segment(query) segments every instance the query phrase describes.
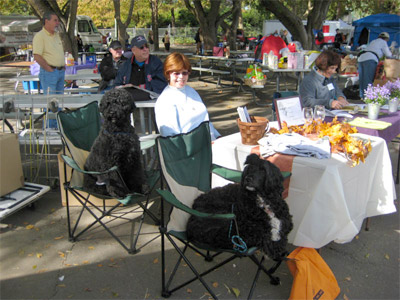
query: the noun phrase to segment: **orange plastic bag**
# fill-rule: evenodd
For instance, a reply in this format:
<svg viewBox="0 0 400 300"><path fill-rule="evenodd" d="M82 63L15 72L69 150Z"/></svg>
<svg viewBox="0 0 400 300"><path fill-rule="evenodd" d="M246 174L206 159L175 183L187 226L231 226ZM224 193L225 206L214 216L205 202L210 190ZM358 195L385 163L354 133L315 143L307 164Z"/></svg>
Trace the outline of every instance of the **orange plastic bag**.
<svg viewBox="0 0 400 300"><path fill-rule="evenodd" d="M340 291L337 281L332 271L316 250L312 248L308 248L298 247L287 257L294 260L291 260L286 262L294 279L289 300L292 299L300 299L321 300L325 299L330 300L334 299L339 295Z"/></svg>

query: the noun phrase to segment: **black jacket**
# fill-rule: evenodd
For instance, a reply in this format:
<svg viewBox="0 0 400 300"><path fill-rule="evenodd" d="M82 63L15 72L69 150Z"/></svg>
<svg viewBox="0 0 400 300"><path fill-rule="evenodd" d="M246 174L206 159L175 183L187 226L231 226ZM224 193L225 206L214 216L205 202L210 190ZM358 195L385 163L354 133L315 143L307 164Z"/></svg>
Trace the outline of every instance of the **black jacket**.
<svg viewBox="0 0 400 300"><path fill-rule="evenodd" d="M100 92L109 86L112 80L116 79L117 72L120 67L127 59L126 57L122 56L120 60L117 63L114 67L112 55L108 54L101 62L99 66L99 71L102 78L102 80L100 83L99 88Z"/></svg>

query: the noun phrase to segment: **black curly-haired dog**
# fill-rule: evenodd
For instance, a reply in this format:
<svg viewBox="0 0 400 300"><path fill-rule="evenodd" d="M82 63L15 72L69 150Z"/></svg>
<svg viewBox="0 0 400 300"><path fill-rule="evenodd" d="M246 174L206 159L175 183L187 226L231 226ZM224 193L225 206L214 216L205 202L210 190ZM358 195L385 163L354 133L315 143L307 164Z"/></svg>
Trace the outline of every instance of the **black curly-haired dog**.
<svg viewBox="0 0 400 300"><path fill-rule="evenodd" d="M222 249L233 249L233 244L230 238L234 235L239 235L248 247L259 247L269 257L277 261L284 259L287 253L287 236L293 227L292 220L287 203L282 199L283 185L283 178L279 169L274 164L259 158L256 154L252 154L247 157L240 184L231 184L213 189L207 193L201 195L194 200L193 208L199 211L209 213L234 213L236 217L238 233L234 221L229 221L218 219L196 217L192 215L187 223L187 234L190 241L209 245Z"/></svg>
<svg viewBox="0 0 400 300"><path fill-rule="evenodd" d="M142 192L142 186L145 180L142 164L139 138L135 132L135 128L131 124L130 116L136 107L134 103L132 95L124 89L113 89L106 92L102 98L100 104L99 109L103 116L104 120L98 136L93 144L89 155L84 166L85 170L96 171L105 171L116 165L125 183L125 186L118 176L117 172L111 172L103 176L84 175L84 187L89 191L100 194L108 194L113 197L122 198L132 192Z"/></svg>

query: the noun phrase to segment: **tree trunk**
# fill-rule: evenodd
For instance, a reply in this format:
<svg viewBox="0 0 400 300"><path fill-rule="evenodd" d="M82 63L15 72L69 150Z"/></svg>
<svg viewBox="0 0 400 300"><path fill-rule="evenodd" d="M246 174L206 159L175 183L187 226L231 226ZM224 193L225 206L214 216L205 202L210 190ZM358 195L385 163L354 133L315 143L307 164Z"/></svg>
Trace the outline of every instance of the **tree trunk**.
<svg viewBox="0 0 400 300"><path fill-rule="evenodd" d="M158 0L151 0L150 4L152 12L152 26L154 41L154 49L155 51L159 51L159 36L158 13Z"/></svg>
<svg viewBox="0 0 400 300"><path fill-rule="evenodd" d="M315 40L313 32L313 29L321 29L323 21L325 20L330 4L332 0L312 0L312 8L309 13L306 26L303 26L302 19L294 13L292 7L288 8L278 1L270 0L260 0L263 7L274 14L278 20L280 20L292 35L292 39L301 43L304 49L316 49Z"/></svg>
<svg viewBox="0 0 400 300"><path fill-rule="evenodd" d="M220 10L221 0L216 0L210 1L210 9L206 11L203 7L201 0L193 0L193 1L188 0L184 0L186 6L195 16L199 24L202 31L204 46L205 50L212 50L213 46L215 46L217 41L217 32L220 25L222 26L222 22L225 18L231 14L231 12L228 12L223 15L220 15ZM192 2L194 6L191 5Z"/></svg>
<svg viewBox="0 0 400 300"><path fill-rule="evenodd" d="M117 24L119 34L118 38L124 48L125 48L125 43L128 38L128 34L127 34L126 30L129 25L131 21L133 10L135 0L131 0L128 15L126 20L124 23L121 19L120 6L120 1L118 0L113 0L115 12L115 17Z"/></svg>

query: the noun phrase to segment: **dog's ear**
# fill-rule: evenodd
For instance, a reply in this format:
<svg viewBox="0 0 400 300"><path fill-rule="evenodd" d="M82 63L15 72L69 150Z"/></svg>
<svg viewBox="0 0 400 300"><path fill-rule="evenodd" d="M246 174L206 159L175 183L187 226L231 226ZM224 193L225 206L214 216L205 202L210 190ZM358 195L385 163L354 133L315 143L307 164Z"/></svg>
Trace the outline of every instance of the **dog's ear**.
<svg viewBox="0 0 400 300"><path fill-rule="evenodd" d="M249 164L254 165L258 165L261 159L260 160L259 156L253 153L253 154L248 155L244 164L246 165Z"/></svg>
<svg viewBox="0 0 400 300"><path fill-rule="evenodd" d="M260 160L262 164L265 171L265 191L269 191L281 195L284 190L283 183L284 178L283 177L280 170L277 166L270 162L266 160Z"/></svg>

